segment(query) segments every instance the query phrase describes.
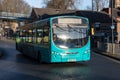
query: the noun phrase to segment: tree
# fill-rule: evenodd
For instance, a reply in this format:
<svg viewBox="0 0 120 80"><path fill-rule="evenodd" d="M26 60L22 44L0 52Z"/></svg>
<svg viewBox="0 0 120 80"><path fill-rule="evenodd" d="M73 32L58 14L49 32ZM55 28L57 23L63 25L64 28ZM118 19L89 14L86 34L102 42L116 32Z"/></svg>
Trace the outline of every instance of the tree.
<svg viewBox="0 0 120 80"><path fill-rule="evenodd" d="M79 3L80 5L80 0L44 0L44 2L47 8L52 8L65 10L68 9L77 9L76 5L78 5L75 3Z"/></svg>
<svg viewBox="0 0 120 80"><path fill-rule="evenodd" d="M2 0L0 0L0 13L2 10Z"/></svg>
<svg viewBox="0 0 120 80"><path fill-rule="evenodd" d="M109 1L110 0L92 0L93 2L93 8L95 11L99 11L108 5Z"/></svg>
<svg viewBox="0 0 120 80"><path fill-rule="evenodd" d="M21 13L28 14L30 12L31 8L25 1L21 0L0 0L0 7L1 5L0 10L3 12L8 12L17 13Z"/></svg>
<svg viewBox="0 0 120 80"><path fill-rule="evenodd" d="M92 10L92 7L91 6L87 6L87 10Z"/></svg>

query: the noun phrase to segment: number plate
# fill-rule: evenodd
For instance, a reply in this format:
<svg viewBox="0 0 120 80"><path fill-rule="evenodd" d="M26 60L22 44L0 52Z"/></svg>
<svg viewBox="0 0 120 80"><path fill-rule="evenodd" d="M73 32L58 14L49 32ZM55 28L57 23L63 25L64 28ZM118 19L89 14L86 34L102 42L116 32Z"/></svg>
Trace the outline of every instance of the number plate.
<svg viewBox="0 0 120 80"><path fill-rule="evenodd" d="M76 62L76 59L69 59L68 62Z"/></svg>

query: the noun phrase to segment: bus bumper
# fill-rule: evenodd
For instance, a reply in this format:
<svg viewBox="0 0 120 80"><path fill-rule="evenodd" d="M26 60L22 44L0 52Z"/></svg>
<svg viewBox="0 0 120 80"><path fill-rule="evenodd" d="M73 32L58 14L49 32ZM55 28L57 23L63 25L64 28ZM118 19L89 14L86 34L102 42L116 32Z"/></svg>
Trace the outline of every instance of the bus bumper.
<svg viewBox="0 0 120 80"><path fill-rule="evenodd" d="M90 59L90 53L87 54L75 55L76 54L72 55L74 54L69 55L67 54L59 55L55 55L55 54L51 56L51 63L54 62L52 63L59 62L74 62L85 61L89 61Z"/></svg>

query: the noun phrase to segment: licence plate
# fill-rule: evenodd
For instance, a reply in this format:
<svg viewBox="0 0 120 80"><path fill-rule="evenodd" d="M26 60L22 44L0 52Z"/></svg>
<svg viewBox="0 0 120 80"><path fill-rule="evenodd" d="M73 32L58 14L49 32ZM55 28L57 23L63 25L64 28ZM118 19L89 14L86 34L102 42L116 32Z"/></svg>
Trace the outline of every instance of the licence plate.
<svg viewBox="0 0 120 80"><path fill-rule="evenodd" d="M68 62L76 62L76 59L69 59Z"/></svg>

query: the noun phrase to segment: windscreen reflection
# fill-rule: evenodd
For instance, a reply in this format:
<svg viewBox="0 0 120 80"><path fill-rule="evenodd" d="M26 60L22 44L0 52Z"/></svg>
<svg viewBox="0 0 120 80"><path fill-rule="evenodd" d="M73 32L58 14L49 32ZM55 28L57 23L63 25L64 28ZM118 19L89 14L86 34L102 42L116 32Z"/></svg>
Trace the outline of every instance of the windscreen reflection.
<svg viewBox="0 0 120 80"><path fill-rule="evenodd" d="M61 48L67 49L72 48L79 48L83 46L87 43L88 39L88 27L85 27L81 25L77 25L73 24L75 25L61 24L53 24L53 40L56 46L57 46Z"/></svg>

